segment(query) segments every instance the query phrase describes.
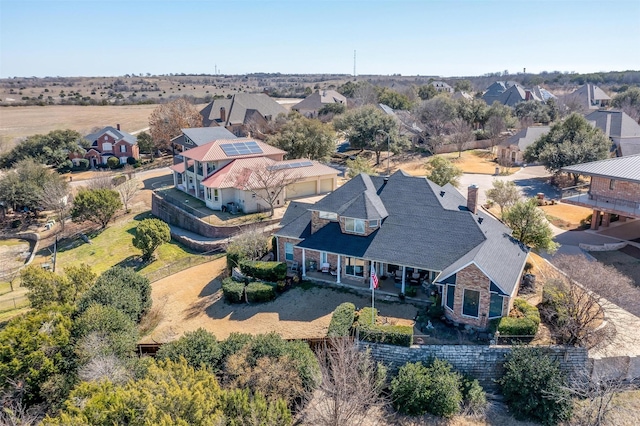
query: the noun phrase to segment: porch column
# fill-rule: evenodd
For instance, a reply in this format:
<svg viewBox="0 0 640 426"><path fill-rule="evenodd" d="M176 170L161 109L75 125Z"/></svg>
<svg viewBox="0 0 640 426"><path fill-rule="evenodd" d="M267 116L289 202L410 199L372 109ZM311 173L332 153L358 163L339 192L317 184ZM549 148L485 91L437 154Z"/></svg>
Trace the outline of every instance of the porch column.
<svg viewBox="0 0 640 426"><path fill-rule="evenodd" d="M403 265L402 268L402 274L401 289L401 293L405 293L405 286L406 270L406 266Z"/></svg>
<svg viewBox="0 0 640 426"><path fill-rule="evenodd" d="M279 253L280 255L279 246L279 237L277 236L275 236L276 244L277 245L273 248L275 252L275 261L279 262Z"/></svg>
<svg viewBox="0 0 640 426"><path fill-rule="evenodd" d="M174 171L172 174L173 174L173 177L174 187L177 187L177 172Z"/></svg>
<svg viewBox="0 0 640 426"><path fill-rule="evenodd" d="M341 283L341 257L339 254L337 257L337 268L336 272L337 272L336 278L336 282L339 283Z"/></svg>
<svg viewBox="0 0 640 426"><path fill-rule="evenodd" d="M590 229L595 230L597 230L599 227L600 215L600 211L594 209L592 215L591 224Z"/></svg>
<svg viewBox="0 0 640 426"><path fill-rule="evenodd" d="M305 254L305 250L306 249L302 248L302 277L306 277L306 269Z"/></svg>
<svg viewBox="0 0 640 426"><path fill-rule="evenodd" d="M610 213L603 213L602 226L605 227L609 227L610 223L611 215Z"/></svg>

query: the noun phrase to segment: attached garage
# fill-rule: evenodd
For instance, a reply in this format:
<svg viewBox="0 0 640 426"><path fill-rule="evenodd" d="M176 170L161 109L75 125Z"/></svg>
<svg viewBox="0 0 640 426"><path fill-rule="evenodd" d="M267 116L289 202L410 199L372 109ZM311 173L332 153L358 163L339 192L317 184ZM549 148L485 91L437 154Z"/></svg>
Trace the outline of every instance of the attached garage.
<svg viewBox="0 0 640 426"><path fill-rule="evenodd" d="M320 182L320 193L327 193L333 191L333 178L329 178L327 179L321 179Z"/></svg>
<svg viewBox="0 0 640 426"><path fill-rule="evenodd" d="M287 186L286 197L287 199L316 195L316 182L314 179L313 181L301 182L295 183Z"/></svg>

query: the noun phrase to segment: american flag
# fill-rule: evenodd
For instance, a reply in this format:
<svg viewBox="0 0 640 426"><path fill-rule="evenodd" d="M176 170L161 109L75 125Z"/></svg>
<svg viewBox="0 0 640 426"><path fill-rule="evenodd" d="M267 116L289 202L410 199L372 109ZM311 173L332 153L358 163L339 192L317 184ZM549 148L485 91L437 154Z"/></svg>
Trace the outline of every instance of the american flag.
<svg viewBox="0 0 640 426"><path fill-rule="evenodd" d="M371 288L373 289L377 289L378 287L379 281L374 268L373 264L372 262L370 278Z"/></svg>

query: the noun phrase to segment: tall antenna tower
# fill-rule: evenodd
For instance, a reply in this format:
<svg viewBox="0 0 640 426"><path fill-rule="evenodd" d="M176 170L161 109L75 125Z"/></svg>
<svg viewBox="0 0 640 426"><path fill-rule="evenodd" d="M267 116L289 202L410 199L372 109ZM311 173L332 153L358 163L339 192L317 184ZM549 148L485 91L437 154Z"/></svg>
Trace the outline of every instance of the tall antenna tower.
<svg viewBox="0 0 640 426"><path fill-rule="evenodd" d="M354 58L353 73L355 79L356 76L356 50L354 50Z"/></svg>

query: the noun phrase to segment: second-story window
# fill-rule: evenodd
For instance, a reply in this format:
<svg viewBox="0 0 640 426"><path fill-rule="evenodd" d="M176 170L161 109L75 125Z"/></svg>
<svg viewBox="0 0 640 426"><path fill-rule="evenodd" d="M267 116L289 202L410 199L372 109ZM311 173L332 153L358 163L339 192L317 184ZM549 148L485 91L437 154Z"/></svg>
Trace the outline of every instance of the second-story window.
<svg viewBox="0 0 640 426"><path fill-rule="evenodd" d="M360 234L364 234L365 232L365 221L361 219L345 218L345 229L347 232L351 232Z"/></svg>
<svg viewBox="0 0 640 426"><path fill-rule="evenodd" d="M127 147L124 145L120 145L120 152L123 153L127 152Z"/></svg>
<svg viewBox="0 0 640 426"><path fill-rule="evenodd" d="M615 180L613 179L611 179L609 183L609 188L610 190L614 190L615 186Z"/></svg>
<svg viewBox="0 0 640 426"><path fill-rule="evenodd" d="M337 214L332 212L329 212L319 211L319 217L320 219L324 219L333 220L333 221L337 220Z"/></svg>

